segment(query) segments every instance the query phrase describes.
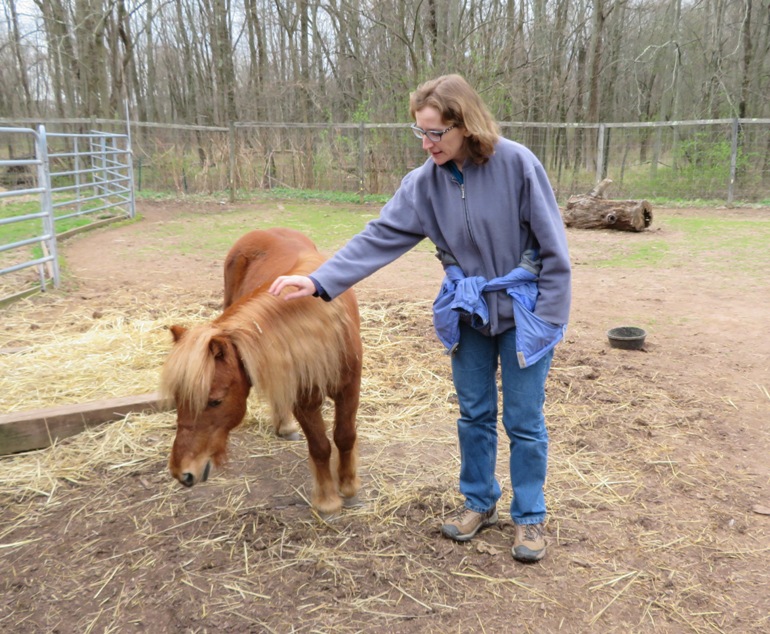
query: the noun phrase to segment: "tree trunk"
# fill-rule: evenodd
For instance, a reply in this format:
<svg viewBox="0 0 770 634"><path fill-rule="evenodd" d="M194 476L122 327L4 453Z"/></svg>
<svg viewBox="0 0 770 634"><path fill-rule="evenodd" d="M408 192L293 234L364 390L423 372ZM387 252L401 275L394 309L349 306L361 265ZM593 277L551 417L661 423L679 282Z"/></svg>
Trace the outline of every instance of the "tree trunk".
<svg viewBox="0 0 770 634"><path fill-rule="evenodd" d="M17 63L17 68L22 89L22 97L20 100L23 114L28 117L32 115L32 105L33 103L30 91L27 69L22 56L20 31L19 30L18 16L15 2L10 2L11 25L13 36L11 42L14 56Z"/></svg>
<svg viewBox="0 0 770 634"><path fill-rule="evenodd" d="M43 15L48 42L49 53L48 62L57 110L58 114L62 117L69 117L74 116L78 109L79 104L76 95L75 85L80 81L81 70L76 58L74 42L69 29L69 23L66 12L60 0L34 0Z"/></svg>

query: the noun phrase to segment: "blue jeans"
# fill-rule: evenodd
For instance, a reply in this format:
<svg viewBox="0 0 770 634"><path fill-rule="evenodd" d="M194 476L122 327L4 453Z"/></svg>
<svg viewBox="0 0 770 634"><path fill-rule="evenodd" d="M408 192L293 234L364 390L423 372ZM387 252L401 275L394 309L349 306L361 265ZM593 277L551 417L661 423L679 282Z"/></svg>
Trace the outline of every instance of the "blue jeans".
<svg viewBox="0 0 770 634"><path fill-rule="evenodd" d="M521 370L516 360L515 328L493 337L485 336L469 325L461 322L460 344L452 357L453 379L459 402L458 434L461 458L460 477L460 491L466 499L465 507L479 513L489 510L501 498L501 489L495 475L497 451L498 386L496 376L499 358L502 380L503 425L508 436L510 452L509 465L513 496L510 513L515 524L533 524L545 521L546 509L543 489L547 467L548 439L543 410L545 399L545 383L553 355L552 351L537 363Z"/></svg>

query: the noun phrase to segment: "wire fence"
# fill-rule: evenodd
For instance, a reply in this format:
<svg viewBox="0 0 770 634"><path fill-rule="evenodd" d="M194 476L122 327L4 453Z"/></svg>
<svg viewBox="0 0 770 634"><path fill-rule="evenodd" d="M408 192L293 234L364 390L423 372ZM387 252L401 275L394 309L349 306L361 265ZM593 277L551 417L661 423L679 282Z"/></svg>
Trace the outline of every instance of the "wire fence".
<svg viewBox="0 0 770 634"><path fill-rule="evenodd" d="M186 194L227 194L232 201L258 190L291 189L355 193L364 201L368 195L388 196L394 192L405 173L426 161L425 152L406 124L285 124L238 122L222 127L151 124L92 119L0 122L2 136L0 163L0 296L24 287L58 283L56 240L85 226L134 215L134 191ZM770 204L770 119L727 119L640 124L552 124L500 123L504 136L528 145L544 164L561 205L574 195L589 192L600 179L613 179L606 197L613 199L720 202L728 205L748 203Z"/></svg>
<svg viewBox="0 0 770 634"><path fill-rule="evenodd" d="M139 123L130 123L136 190L186 194L228 192L231 200L249 191L280 188L348 192L381 195L393 194L405 173L425 161L426 155L406 124L318 124L234 122L227 127L216 127ZM562 124L500 123L504 136L528 145L544 164L561 203L574 194L586 193L603 177L614 180L608 194L609 198L719 201L725 203L770 203L770 119L722 119L714 120L647 123ZM95 128L126 132L126 122L86 119L45 122L53 130L72 133Z"/></svg>

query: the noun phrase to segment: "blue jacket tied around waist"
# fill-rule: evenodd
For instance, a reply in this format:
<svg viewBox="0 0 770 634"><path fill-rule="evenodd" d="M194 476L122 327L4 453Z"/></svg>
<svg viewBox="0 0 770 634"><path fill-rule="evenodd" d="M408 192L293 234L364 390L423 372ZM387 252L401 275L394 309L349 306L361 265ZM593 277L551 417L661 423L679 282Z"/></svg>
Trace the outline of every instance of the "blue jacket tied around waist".
<svg viewBox="0 0 770 634"><path fill-rule="evenodd" d="M521 264L504 276L488 280L478 276L466 277L459 266L450 265L445 268L445 277L438 295L433 304L433 320L437 336L451 355L460 342L459 324L461 315L467 315L472 326L483 329L489 322L489 311L482 293L503 290L512 298L516 332L516 343L518 363L521 368L530 366L538 361L562 340L566 331L566 325L552 324L534 314L538 293L537 285L539 266L535 253L529 251L524 254Z"/></svg>

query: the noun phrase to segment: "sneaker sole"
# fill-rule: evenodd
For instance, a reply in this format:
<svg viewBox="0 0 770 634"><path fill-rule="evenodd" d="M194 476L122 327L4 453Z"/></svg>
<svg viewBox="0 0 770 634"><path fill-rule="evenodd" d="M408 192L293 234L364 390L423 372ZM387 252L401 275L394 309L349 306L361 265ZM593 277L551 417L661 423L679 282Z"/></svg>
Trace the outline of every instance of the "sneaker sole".
<svg viewBox="0 0 770 634"><path fill-rule="evenodd" d="M517 553L516 547L512 548L512 555L514 559L522 563L535 563L541 560L545 557L546 551L545 547L538 551L534 551L525 547L519 547L519 552Z"/></svg>
<svg viewBox="0 0 770 634"><path fill-rule="evenodd" d="M441 527L441 532L443 536L458 542L465 542L470 540L482 529L495 525L498 521L498 514L496 510L495 512L486 522L482 522L472 533L460 534L455 535L450 532L450 525L445 525ZM451 528L455 528L452 525Z"/></svg>

